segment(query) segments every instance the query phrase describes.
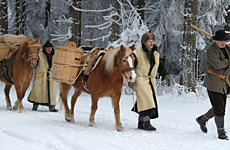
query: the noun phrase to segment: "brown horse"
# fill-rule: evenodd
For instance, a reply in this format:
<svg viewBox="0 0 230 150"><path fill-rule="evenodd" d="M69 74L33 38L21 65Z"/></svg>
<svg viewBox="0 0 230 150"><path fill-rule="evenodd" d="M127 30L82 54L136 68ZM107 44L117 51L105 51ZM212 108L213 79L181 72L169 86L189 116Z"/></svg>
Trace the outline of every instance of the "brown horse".
<svg viewBox="0 0 230 150"><path fill-rule="evenodd" d="M89 120L89 126L97 127L94 121L94 117L98 106L98 102L99 98L104 97L111 97L113 106L116 123L116 130L120 131L124 129L120 121L120 112L119 103L121 95L121 90L123 85L126 81L126 78L130 82L135 82L136 76L134 66L134 62L135 58L133 52L135 45L130 47L121 45L121 46L116 48L110 47L106 54L101 59L96 67L90 74L87 81L87 85L90 92L88 92L85 88L79 89L82 85L82 79L79 77L73 85L68 84L64 83L60 83L60 97L64 105L65 111L65 117L66 121L75 123L74 116L74 106L77 100L78 96L83 92L85 92L91 95L92 102L91 107L91 112ZM67 102L67 97L68 93L72 86L75 88L75 92L72 97L71 102L71 109L69 109ZM82 63L83 65L85 60L83 56Z"/></svg>
<svg viewBox="0 0 230 150"><path fill-rule="evenodd" d="M22 100L33 76L33 69L37 64L38 54L41 46L40 45L40 38L38 39L29 38L24 41L20 46L17 52L15 59L13 63L13 67L8 69L12 69L12 72L13 76L11 80L14 84L17 96L17 99L13 108L13 109L17 110L19 107L19 112L25 111L22 104ZM5 83L5 87L4 91L5 95L6 103L8 109L12 109L9 93L12 86L11 82L10 84L6 79L0 79L0 81L4 82Z"/></svg>

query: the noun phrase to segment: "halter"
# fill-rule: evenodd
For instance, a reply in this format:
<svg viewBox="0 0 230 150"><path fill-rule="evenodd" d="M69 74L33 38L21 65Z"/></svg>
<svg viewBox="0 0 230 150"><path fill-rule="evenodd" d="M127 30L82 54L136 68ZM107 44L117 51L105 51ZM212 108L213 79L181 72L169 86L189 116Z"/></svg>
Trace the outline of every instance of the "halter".
<svg viewBox="0 0 230 150"><path fill-rule="evenodd" d="M133 67L129 67L131 68L126 68L122 70L123 75L125 72L128 72L136 69ZM122 54L121 53L121 52L119 53L120 59L126 55ZM133 55L133 53L127 56L127 57L131 55Z"/></svg>
<svg viewBox="0 0 230 150"><path fill-rule="evenodd" d="M133 67L129 67L131 68L126 68L122 70L123 75L125 72L131 71L136 69Z"/></svg>
<svg viewBox="0 0 230 150"><path fill-rule="evenodd" d="M38 59L39 58L38 54L31 54L29 55L28 56L28 61L31 61L29 60L35 58ZM32 47L36 46L40 47L41 46L37 44L35 45L28 45L27 48L26 52L24 53L22 57L24 58L25 54L27 53L27 55L29 50L28 47Z"/></svg>

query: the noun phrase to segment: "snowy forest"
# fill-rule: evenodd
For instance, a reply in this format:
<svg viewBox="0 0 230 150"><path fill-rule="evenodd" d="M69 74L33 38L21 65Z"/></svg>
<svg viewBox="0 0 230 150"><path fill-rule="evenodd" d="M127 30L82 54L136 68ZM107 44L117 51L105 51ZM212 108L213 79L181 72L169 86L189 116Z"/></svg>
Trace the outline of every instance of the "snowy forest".
<svg viewBox="0 0 230 150"><path fill-rule="evenodd" d="M149 32L154 33L157 39L155 43L158 47L158 51L160 54L161 60L165 65L172 78L175 83L182 85L189 91L196 91L198 86L201 82L206 71L205 64L205 49L214 41L204 34L199 32L188 25L186 21L213 35L219 28L230 32L230 0L136 0L1 0L0 6L1 10L0 15L1 19L0 24L0 35L4 34L25 35L29 38L37 38L41 37L41 46L49 39L55 45L63 46L66 41L74 41L78 46L85 45L90 45L96 47L108 48L110 46L130 45L135 44L136 49L141 47L140 39L144 33Z"/></svg>

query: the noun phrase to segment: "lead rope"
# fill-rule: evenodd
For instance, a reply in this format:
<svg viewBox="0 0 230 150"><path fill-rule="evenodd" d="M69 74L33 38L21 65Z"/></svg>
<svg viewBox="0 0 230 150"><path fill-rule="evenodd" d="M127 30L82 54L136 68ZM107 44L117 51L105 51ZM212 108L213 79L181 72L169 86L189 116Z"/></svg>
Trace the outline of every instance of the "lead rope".
<svg viewBox="0 0 230 150"><path fill-rule="evenodd" d="M128 95L132 95L133 105L134 111L135 113L135 109L134 96L134 90L132 88L128 87L128 84L125 89L125 94ZM130 93L127 92L128 88L132 90L132 92Z"/></svg>

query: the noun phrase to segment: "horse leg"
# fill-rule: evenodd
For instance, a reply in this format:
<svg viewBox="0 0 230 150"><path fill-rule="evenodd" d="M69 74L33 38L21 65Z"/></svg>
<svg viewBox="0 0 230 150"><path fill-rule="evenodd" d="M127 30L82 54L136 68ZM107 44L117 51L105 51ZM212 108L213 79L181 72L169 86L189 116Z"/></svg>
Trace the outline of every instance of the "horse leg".
<svg viewBox="0 0 230 150"><path fill-rule="evenodd" d="M111 95L112 100L112 104L114 109L114 113L116 122L116 130L119 131L125 130L124 129L122 126L120 119L120 111L119 104L121 93L121 92L116 94L112 96Z"/></svg>
<svg viewBox="0 0 230 150"><path fill-rule="evenodd" d="M17 98L19 98L15 101L15 105L13 107L14 110L17 110L19 107L19 112L21 112L25 111L23 106L22 103L22 99L24 98L25 94L26 91L29 86L29 82L28 84L16 86L15 84L16 94L17 92Z"/></svg>
<svg viewBox="0 0 230 150"><path fill-rule="evenodd" d="M78 91L80 90L75 88L75 91L71 99L71 122L75 123L74 114L74 107L76 103L77 99L80 95L82 92L83 91Z"/></svg>
<svg viewBox="0 0 230 150"><path fill-rule="evenodd" d="M10 90L12 86L11 84L5 84L4 93L5 93L5 97L7 108L7 109L12 110L12 108L10 98L9 96Z"/></svg>
<svg viewBox="0 0 230 150"><path fill-rule="evenodd" d="M71 116L70 111L68 105L67 96L68 98L68 93L71 88L71 85L65 83L61 83L59 84L60 90L60 94L59 94L62 101L64 105L65 111L65 119L67 122L71 122Z"/></svg>
<svg viewBox="0 0 230 150"><path fill-rule="evenodd" d="M23 106L22 103L22 98L18 98L15 102L14 106L13 107L14 110L17 110L19 107L19 111L20 113L24 111L25 111Z"/></svg>
<svg viewBox="0 0 230 150"><path fill-rule="evenodd" d="M91 108L91 112L89 120L89 126L93 127L97 127L96 126L94 119L96 118L94 118L96 111L98 107L98 103L99 97L96 96L92 94L91 97L92 103Z"/></svg>

